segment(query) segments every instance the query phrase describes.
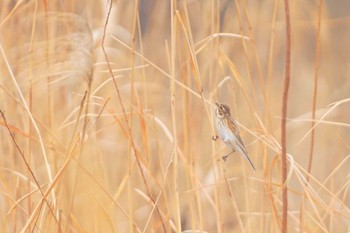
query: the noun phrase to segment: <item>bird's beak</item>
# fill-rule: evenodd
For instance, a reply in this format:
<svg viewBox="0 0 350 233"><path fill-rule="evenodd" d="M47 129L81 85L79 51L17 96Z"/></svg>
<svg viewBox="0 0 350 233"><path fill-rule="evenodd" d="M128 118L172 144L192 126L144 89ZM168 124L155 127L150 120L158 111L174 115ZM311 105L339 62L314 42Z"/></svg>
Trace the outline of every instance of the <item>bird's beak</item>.
<svg viewBox="0 0 350 233"><path fill-rule="evenodd" d="M219 107L219 103L215 102L215 104L218 108Z"/></svg>

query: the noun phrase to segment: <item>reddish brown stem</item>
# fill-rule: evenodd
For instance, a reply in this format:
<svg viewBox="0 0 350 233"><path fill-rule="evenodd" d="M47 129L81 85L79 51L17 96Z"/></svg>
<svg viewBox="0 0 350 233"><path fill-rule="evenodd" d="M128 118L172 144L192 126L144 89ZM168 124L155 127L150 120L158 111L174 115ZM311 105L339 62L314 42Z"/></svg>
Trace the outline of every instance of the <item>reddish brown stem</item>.
<svg viewBox="0 0 350 233"><path fill-rule="evenodd" d="M283 204L282 215L282 227L281 232L286 233L288 225L288 191L286 183L287 175L287 154L286 150L287 146L286 133L286 123L288 100L288 96L290 80L291 58L291 30L289 8L289 1L285 0L285 9L286 31L286 46L285 69L285 75L283 96L282 111L281 134L282 158L282 181L283 185L282 192L282 200Z"/></svg>

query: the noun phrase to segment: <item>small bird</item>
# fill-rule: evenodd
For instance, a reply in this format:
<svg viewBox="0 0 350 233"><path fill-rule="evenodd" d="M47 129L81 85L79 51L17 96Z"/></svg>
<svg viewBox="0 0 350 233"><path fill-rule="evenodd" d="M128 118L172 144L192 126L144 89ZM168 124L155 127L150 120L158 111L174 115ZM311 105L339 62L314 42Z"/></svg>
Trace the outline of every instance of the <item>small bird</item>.
<svg viewBox="0 0 350 233"><path fill-rule="evenodd" d="M215 125L218 136L213 137L213 140L220 138L228 147L232 149L232 152L221 158L225 161L228 156L236 151L238 151L243 157L249 161L249 162L255 171L255 167L248 154L244 143L240 135L239 129L237 124L231 115L229 105L216 103L215 114Z"/></svg>

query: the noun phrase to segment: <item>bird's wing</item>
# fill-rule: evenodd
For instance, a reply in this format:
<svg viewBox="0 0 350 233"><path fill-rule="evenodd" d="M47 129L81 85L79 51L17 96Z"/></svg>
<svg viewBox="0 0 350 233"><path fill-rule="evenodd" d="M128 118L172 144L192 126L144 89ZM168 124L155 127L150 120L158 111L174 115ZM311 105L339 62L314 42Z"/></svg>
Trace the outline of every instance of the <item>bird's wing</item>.
<svg viewBox="0 0 350 233"><path fill-rule="evenodd" d="M244 158L247 159L255 171L256 169L253 163L248 154L244 143L240 135L240 133L236 122L231 118L231 121L227 121L230 123L228 123L234 130L235 137L237 141L236 146L237 146L236 150L243 155Z"/></svg>
<svg viewBox="0 0 350 233"><path fill-rule="evenodd" d="M232 116L228 122L229 128L231 128L233 132L235 137L238 141L238 143L241 149L246 153L246 150L245 145L240 135L239 129L237 123L233 119Z"/></svg>
<svg viewBox="0 0 350 233"><path fill-rule="evenodd" d="M229 128L232 129L232 133L233 131L236 136L238 134L239 136L239 130L237 124L233 118L231 116L229 119L228 117L227 123Z"/></svg>

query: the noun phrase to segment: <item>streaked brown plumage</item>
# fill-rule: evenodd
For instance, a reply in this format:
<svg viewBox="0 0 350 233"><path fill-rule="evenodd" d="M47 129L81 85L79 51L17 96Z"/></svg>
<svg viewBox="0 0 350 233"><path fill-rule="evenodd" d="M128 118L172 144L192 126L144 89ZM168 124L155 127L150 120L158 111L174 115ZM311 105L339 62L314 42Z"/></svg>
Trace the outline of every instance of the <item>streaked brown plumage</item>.
<svg viewBox="0 0 350 233"><path fill-rule="evenodd" d="M240 135L238 125L232 117L228 105L216 103L215 114L215 125L218 136L228 147L232 149L232 151L230 154L236 151L238 151L243 157L249 161L249 162L255 171L255 167L248 154L244 143ZM225 162L229 154L222 157Z"/></svg>

